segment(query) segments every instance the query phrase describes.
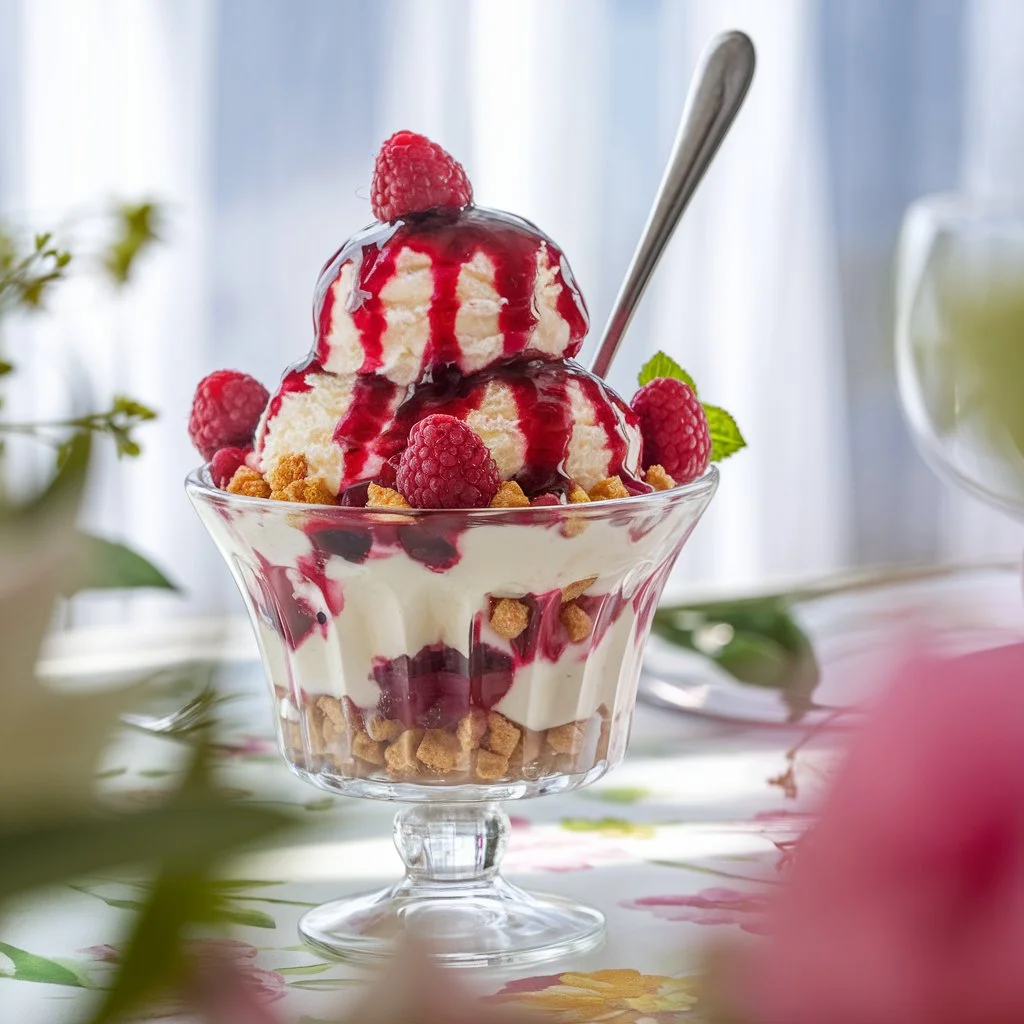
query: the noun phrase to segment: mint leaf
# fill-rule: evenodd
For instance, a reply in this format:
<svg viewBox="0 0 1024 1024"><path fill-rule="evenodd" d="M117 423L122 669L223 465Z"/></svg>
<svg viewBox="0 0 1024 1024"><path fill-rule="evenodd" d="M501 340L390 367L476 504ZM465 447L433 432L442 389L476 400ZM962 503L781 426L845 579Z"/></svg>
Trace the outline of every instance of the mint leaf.
<svg viewBox="0 0 1024 1024"><path fill-rule="evenodd" d="M716 462L726 458L745 447L746 443L733 417L722 408L704 403L702 403L707 418L712 445L710 460Z"/></svg>
<svg viewBox="0 0 1024 1024"><path fill-rule="evenodd" d="M638 382L641 387L657 378L665 377L681 380L692 388L696 395L697 389L692 377L677 363L669 356L660 351L644 364L638 376Z"/></svg>

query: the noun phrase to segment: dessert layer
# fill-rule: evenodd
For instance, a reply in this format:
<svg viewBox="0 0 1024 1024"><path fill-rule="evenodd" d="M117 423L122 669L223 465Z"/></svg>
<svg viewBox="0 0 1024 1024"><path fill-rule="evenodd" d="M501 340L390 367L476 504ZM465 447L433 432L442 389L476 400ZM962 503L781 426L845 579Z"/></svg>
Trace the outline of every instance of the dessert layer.
<svg viewBox="0 0 1024 1024"><path fill-rule="evenodd" d="M262 472L269 475L281 461L295 454L305 455L311 476L320 477L335 495L358 482L377 477L386 463L404 451L412 425L430 414L443 413L464 421L487 445L503 480L516 480L528 495L566 491L574 483L588 490L603 479L618 475L633 493L649 490L641 479L642 440L633 412L609 387L572 361L553 363L535 361L499 367L466 377L449 372L426 384L405 388L376 376L340 377L326 372L316 363L288 372L269 404L256 433L256 455Z"/></svg>
<svg viewBox="0 0 1024 1024"><path fill-rule="evenodd" d="M633 511L588 518L571 507L494 511L494 521L452 513L406 516L361 510L289 511L283 502L277 512L258 507L236 515L200 508L211 531L226 551L254 610L261 647L272 679L287 679L294 693L348 698L361 709L379 707L411 726L449 725L471 706L498 711L518 725L540 731L592 716L602 704L613 712L634 696L619 692L621 679L635 679L637 637L643 634L661 581L661 565L681 543L696 517L653 513L640 522Z"/></svg>

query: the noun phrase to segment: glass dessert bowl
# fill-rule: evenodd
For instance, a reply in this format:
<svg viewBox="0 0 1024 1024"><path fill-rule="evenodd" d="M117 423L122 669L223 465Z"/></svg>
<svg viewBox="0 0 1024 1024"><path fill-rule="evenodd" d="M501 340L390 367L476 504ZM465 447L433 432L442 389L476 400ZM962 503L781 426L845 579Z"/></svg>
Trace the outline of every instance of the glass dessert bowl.
<svg viewBox="0 0 1024 1024"><path fill-rule="evenodd" d="M205 468L187 478L188 495L225 558L245 599L264 663L281 753L293 773L332 793L412 804L396 816L395 842L407 868L404 879L384 890L326 904L306 914L299 927L305 940L326 955L357 962L384 956L403 929L426 929L441 960L452 965L523 964L583 951L600 941L605 923L600 912L562 898L526 893L498 874L510 827L499 801L567 791L593 782L621 761L626 749L643 651L653 613L672 565L718 487L714 466L683 487L590 504L460 510L324 506L249 497L217 488Z"/></svg>

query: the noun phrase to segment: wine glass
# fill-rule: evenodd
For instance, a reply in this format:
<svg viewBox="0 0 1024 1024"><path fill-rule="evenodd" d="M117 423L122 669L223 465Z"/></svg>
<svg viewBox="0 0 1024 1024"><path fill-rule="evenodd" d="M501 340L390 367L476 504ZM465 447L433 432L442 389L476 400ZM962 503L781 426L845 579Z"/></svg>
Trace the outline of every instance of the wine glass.
<svg viewBox="0 0 1024 1024"><path fill-rule="evenodd" d="M558 896L528 894L498 874L510 823L497 802L566 791L593 782L621 760L627 745L643 651L656 605L672 565L718 486L714 467L689 485L619 500L564 506L458 511L319 506L238 496L215 488L205 468L189 475L186 491L229 566L244 597L262 656L281 754L294 774L332 793L411 804L395 817L394 839L407 868L404 879L384 890L326 904L307 913L299 925L302 938L325 955L362 963L388 954L395 938L408 929L427 930L442 961L452 965L522 965L585 951L601 939L605 921L598 911Z"/></svg>
<svg viewBox="0 0 1024 1024"><path fill-rule="evenodd" d="M1024 402L1020 401L1024 374L1024 206L1010 201L983 200L953 195L936 195L915 202L905 217L898 252L896 350L899 388L905 415L916 443L926 460L939 474L1015 517L1024 516Z"/></svg>

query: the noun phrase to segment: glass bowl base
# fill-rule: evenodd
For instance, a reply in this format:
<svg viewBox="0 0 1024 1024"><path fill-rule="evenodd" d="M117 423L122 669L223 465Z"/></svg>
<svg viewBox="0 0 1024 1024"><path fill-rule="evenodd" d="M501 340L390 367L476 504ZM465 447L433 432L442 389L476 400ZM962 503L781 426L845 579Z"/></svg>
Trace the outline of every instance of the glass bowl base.
<svg viewBox="0 0 1024 1024"><path fill-rule="evenodd" d="M434 958L445 966L464 967L525 966L563 957L581 954L598 946L604 937L605 919L601 912L560 896L529 893L496 876L486 881L426 883L409 878L387 889L327 903L305 914L298 927L304 941L325 957L363 965L389 958L402 935L414 934L428 941Z"/></svg>

